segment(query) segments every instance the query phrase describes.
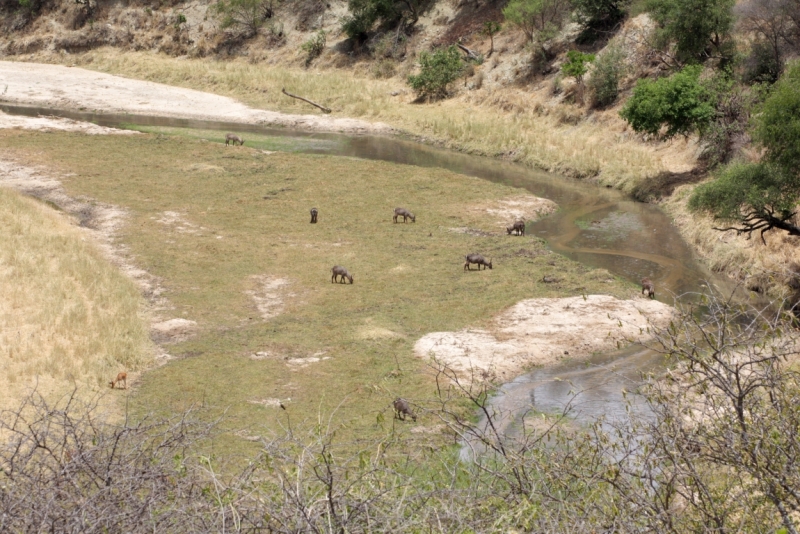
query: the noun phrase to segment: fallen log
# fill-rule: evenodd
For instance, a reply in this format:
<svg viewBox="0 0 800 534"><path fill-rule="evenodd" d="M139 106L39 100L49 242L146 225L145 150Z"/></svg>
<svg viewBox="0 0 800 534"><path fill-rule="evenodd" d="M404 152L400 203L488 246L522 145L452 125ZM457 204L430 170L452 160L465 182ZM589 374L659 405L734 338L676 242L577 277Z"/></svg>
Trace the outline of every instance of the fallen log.
<svg viewBox="0 0 800 534"><path fill-rule="evenodd" d="M457 47L464 51L470 59L478 60L479 56L475 52L459 43L456 43Z"/></svg>
<svg viewBox="0 0 800 534"><path fill-rule="evenodd" d="M282 93L292 98L298 99L314 106L318 108L328 115L332 110L307 99L287 92L284 87L282 89Z"/></svg>

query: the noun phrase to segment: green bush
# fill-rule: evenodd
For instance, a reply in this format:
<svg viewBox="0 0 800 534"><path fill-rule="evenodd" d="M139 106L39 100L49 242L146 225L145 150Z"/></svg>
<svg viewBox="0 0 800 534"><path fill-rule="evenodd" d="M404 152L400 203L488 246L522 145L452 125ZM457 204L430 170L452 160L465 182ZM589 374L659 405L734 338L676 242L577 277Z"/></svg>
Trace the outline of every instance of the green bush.
<svg viewBox="0 0 800 534"><path fill-rule="evenodd" d="M800 61L788 69L764 103L756 122L754 137L766 150L761 162L744 164L736 163L722 169L714 181L704 184L696 189L690 199L689 207L694 210L706 211L720 219L732 222L740 233L764 232L776 228L786 231L791 235L800 235L800 229L792 222L800 196Z"/></svg>
<svg viewBox="0 0 800 534"><path fill-rule="evenodd" d="M776 56L772 48L768 43L761 41L756 41L752 46L749 54L744 60L742 78L744 82L749 84L756 83L766 83L773 84L778 80L783 70L783 66L780 60Z"/></svg>
<svg viewBox="0 0 800 534"><path fill-rule="evenodd" d="M584 30L583 34L578 38L582 41L588 41L600 36L602 30L609 30L625 18L628 9L632 0L572 0L572 4L576 21L583 26Z"/></svg>
<svg viewBox="0 0 800 534"><path fill-rule="evenodd" d="M301 45L301 49L306 52L305 66L308 66L313 60L321 55L326 45L327 32L320 30Z"/></svg>
<svg viewBox="0 0 800 534"><path fill-rule="evenodd" d="M669 77L656 80L643 79L638 82L631 97L619 114L637 131L657 136L663 127L667 127L663 137L668 139L678 134L687 135L695 131L702 133L714 116L713 95L699 80L701 66L690 66Z"/></svg>
<svg viewBox="0 0 800 534"><path fill-rule="evenodd" d="M432 98L440 98L446 96L448 84L456 80L464 68L464 64L460 53L456 46L452 46L437 50L433 53L421 52L419 59L421 70L418 75L409 75L408 83L420 97Z"/></svg>
<svg viewBox="0 0 800 534"><path fill-rule="evenodd" d="M563 63L561 70L567 76L575 77L577 82L582 82L583 77L588 71L588 65L596 59L594 54L583 53L577 50L570 50L567 54L567 59L565 63Z"/></svg>
<svg viewBox="0 0 800 534"><path fill-rule="evenodd" d="M776 84L772 92L765 101L756 124L754 135L755 139L765 147L767 151L765 159L778 165L790 173L800 176L800 60L791 65Z"/></svg>
<svg viewBox="0 0 800 534"><path fill-rule="evenodd" d="M625 67L623 63L623 51L617 46L613 46L606 49L606 51L596 59L591 77L587 83L591 92L592 104L595 107L603 107L611 105L616 101L619 91L619 84L625 73Z"/></svg>
<svg viewBox="0 0 800 534"><path fill-rule="evenodd" d="M658 25L657 33L660 43L664 46L674 42L676 58L682 62L692 63L709 57L708 50L713 49L718 56L725 56L730 54L728 37L734 22L733 10L736 0L647 0L646 6L652 18Z"/></svg>
<svg viewBox="0 0 800 534"><path fill-rule="evenodd" d="M401 24L411 27L417 22L424 0L348 0L348 7L349 15L342 19L342 29L348 37L358 42L364 42L373 26L377 23L387 26L394 26Z"/></svg>

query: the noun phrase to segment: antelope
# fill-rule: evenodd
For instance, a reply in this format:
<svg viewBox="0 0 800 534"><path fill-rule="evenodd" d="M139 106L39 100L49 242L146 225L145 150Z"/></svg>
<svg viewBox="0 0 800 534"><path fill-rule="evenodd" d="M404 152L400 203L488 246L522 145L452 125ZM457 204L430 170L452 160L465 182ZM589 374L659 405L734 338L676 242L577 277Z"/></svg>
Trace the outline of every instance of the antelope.
<svg viewBox="0 0 800 534"><path fill-rule="evenodd" d="M514 232L517 232L517 235L525 236L525 224L524 220L516 220L511 227L506 227L508 235L510 235Z"/></svg>
<svg viewBox="0 0 800 534"><path fill-rule="evenodd" d="M353 283L353 276L349 273L347 269L341 266L337 265L331 269L332 275L332 284L341 276L341 283L345 283L345 277L349 280L352 285Z"/></svg>
<svg viewBox="0 0 800 534"><path fill-rule="evenodd" d="M655 287L653 282L648 278L644 278L641 280L642 288L642 294L651 298L655 298Z"/></svg>
<svg viewBox="0 0 800 534"><path fill-rule="evenodd" d="M480 271L482 267L492 269L492 263L491 259L487 262L485 258L480 254L476 254L472 253L465 256L464 270L470 270L470 264L477 264Z"/></svg>
<svg viewBox="0 0 800 534"><path fill-rule="evenodd" d="M316 224L317 222L318 211L317 208L312 208L310 211L311 216L311 220L310 223L312 224Z"/></svg>
<svg viewBox="0 0 800 534"><path fill-rule="evenodd" d="M227 147L231 142L235 147L238 142L239 146L243 145L243 139L237 135L232 133L227 133L225 137L225 143Z"/></svg>
<svg viewBox="0 0 800 534"><path fill-rule="evenodd" d="M395 208L393 218L394 223L398 223L398 217L402 216L405 224L407 218L410 218L415 223L415 215L410 212L404 208L399 207Z"/></svg>
<svg viewBox="0 0 800 534"><path fill-rule="evenodd" d="M405 421L406 415L410 416L415 423L418 417L413 413L409 404L406 400L398 397L393 403L394 410L395 414L395 418Z"/></svg>
<svg viewBox="0 0 800 534"><path fill-rule="evenodd" d="M127 389L127 383L126 381L127 377L127 373L125 372L120 372L116 377L116 379L110 382L110 387L113 389L117 387L115 386L121 382L124 384L124 389Z"/></svg>

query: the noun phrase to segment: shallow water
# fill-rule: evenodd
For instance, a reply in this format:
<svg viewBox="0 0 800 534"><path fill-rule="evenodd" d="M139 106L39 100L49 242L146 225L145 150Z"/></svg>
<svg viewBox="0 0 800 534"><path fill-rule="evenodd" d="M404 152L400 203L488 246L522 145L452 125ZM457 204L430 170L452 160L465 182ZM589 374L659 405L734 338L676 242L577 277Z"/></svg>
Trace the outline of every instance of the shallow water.
<svg viewBox="0 0 800 534"><path fill-rule="evenodd" d="M594 268L601 268L637 283L645 276L654 280L658 299L671 304L675 296L698 291L706 280L722 283L695 263L689 250L667 216L654 206L635 202L616 191L523 167L516 164L439 149L395 137L363 136L306 132L242 124L120 114L103 114L6 105L0 105L5 113L31 116L50 115L91 122L108 127L143 127L147 129L180 129L201 136L208 132L234 131L245 137L247 144L268 149L355 157L428 167L441 167L456 172L526 189L534 195L551 199L559 205L559 212L527 226L527 234L544 238L552 250ZM505 432L517 427L528 411L551 413L560 412L570 402L572 418L587 421L602 416L615 420L626 415L626 401L622 391L635 391L643 372L658 371L663 365L662 357L641 347L630 347L622 351L598 355L585 362L567 362L558 366L535 370L503 385L492 399L490 404ZM255 141L248 141L246 133L255 134Z"/></svg>

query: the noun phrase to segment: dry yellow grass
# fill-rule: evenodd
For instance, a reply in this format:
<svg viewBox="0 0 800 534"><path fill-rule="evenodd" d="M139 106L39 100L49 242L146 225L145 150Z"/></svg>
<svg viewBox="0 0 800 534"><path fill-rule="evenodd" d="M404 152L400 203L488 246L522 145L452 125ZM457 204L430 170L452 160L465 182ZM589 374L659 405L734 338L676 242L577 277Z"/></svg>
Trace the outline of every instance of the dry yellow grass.
<svg viewBox="0 0 800 534"><path fill-rule="evenodd" d="M796 246L796 238L789 236L784 232L775 230L764 235L765 244L761 241L760 234L756 233L749 239L744 235L737 236L735 231L722 232L712 228L721 224L710 217L699 214L690 213L687 208L688 199L696 185L690 184L679 188L661 205L673 218L682 236L712 270L726 274L736 281L744 283L747 288L765 293L768 298L786 298L790 280L796 277L794 273L800 265L800 250Z"/></svg>
<svg viewBox="0 0 800 534"><path fill-rule="evenodd" d="M669 169L677 159L682 164L692 159L691 150L682 143L645 144L630 134L614 110L595 113L587 120L585 111L569 105L543 105L549 98L544 91L535 92L513 88L470 91L452 99L430 104L413 103L413 96L402 79L377 80L346 70L313 71L290 67L251 63L241 59L221 61L169 57L162 54L139 52L122 52L108 47L75 56L41 56L37 60L69 63L104 72L211 92L236 98L255 107L295 113L313 112L307 105L281 95L281 87L331 107L337 115L385 122L430 142L473 153L510 159L530 166L580 177L597 177L601 182L629 191L639 179Z"/></svg>
<svg viewBox="0 0 800 534"><path fill-rule="evenodd" d="M0 189L0 292L0 407L12 406L27 389L36 386L44 395L60 394L76 385L89 386L88 392L108 387L108 382L118 371L141 369L153 356L146 328L142 320L143 300L135 285L106 260L84 233L51 207L6 188Z"/></svg>

